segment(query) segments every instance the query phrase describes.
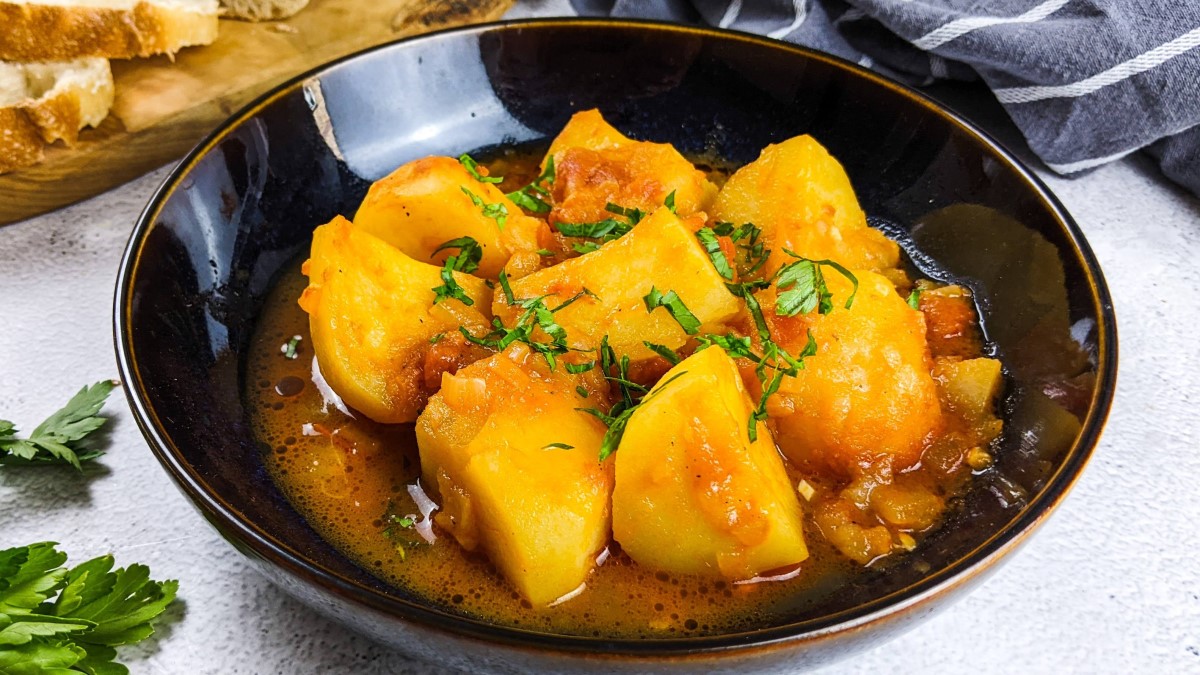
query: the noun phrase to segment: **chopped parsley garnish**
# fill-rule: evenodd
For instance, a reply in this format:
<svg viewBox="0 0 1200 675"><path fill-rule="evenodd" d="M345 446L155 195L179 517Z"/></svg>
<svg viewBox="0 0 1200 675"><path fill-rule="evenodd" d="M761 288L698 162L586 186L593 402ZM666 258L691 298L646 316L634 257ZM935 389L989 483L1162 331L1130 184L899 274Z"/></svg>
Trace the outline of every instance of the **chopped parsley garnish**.
<svg viewBox="0 0 1200 675"><path fill-rule="evenodd" d="M665 307L670 314L689 336L699 332L701 322L686 306L673 289L664 294L652 286L650 292L643 297L648 313L659 307Z"/></svg>
<svg viewBox="0 0 1200 675"><path fill-rule="evenodd" d="M718 240L718 236L714 230L708 227L701 227L696 233L697 238L709 257L715 269L724 279L732 281L734 277L733 269Z"/></svg>
<svg viewBox="0 0 1200 675"><path fill-rule="evenodd" d="M567 363L564 366L568 373L575 374L580 374L589 371L596 367L597 363L596 361L590 361L588 362L579 364Z"/></svg>
<svg viewBox="0 0 1200 675"><path fill-rule="evenodd" d="M407 556L405 545L417 542L410 537L401 536L404 532L413 530L416 525L415 515L399 515L394 501L389 499L385 512L381 519L384 526L382 533L386 538L392 541L395 549L403 561Z"/></svg>
<svg viewBox="0 0 1200 675"><path fill-rule="evenodd" d="M530 184L506 195L512 201L519 206L535 213L548 213L551 209L550 204L545 201L544 197L550 197L550 192L547 186L552 185L556 177L555 165L553 156L547 156L545 170Z"/></svg>
<svg viewBox="0 0 1200 675"><path fill-rule="evenodd" d="M507 305L524 310L510 329L498 316L492 319L493 330L481 337L473 335L463 326L459 326L460 333L470 342L501 352L515 342L522 342L535 352L543 355L552 371L557 368L557 357L573 350L567 345L567 332L555 319L555 313L586 296L597 297L589 289L584 289L551 311L544 303L546 296L519 300L515 298L506 273L502 270L498 280ZM550 342L544 342L534 339L534 329L539 329L550 338ZM568 371L578 366L567 364Z"/></svg>
<svg viewBox="0 0 1200 675"><path fill-rule="evenodd" d="M291 360L295 360L298 356L298 347L303 338L299 335L293 335L286 343L282 345L280 350L285 358Z"/></svg>
<svg viewBox="0 0 1200 675"><path fill-rule="evenodd" d="M749 276L754 274L766 263L771 251L767 249L761 240L762 230L750 222L736 227L731 222L716 222L712 228L714 233L720 236L728 236L734 242L735 246L743 251L743 257L739 264L744 268L742 272L743 276Z"/></svg>
<svg viewBox="0 0 1200 675"><path fill-rule="evenodd" d="M595 408L583 408L577 409L594 416L601 420L608 428L602 440L599 455L599 461L603 462L618 448L629 420L640 405L650 400L672 382L688 372L683 371L656 386L654 391L635 402L630 395L629 390L622 386L623 396L622 400L617 402L607 414ZM622 378L609 378L620 383L626 381ZM628 364L628 356L623 359L626 369ZM645 387L638 387L644 391Z"/></svg>
<svg viewBox="0 0 1200 675"><path fill-rule="evenodd" d="M586 388L581 385L576 387L576 393L581 397L585 399L589 397L589 392Z"/></svg>
<svg viewBox="0 0 1200 675"><path fill-rule="evenodd" d="M654 343L647 341L643 341L643 344L649 349L672 365L677 365L681 360L677 353L673 350L661 344Z"/></svg>
<svg viewBox="0 0 1200 675"><path fill-rule="evenodd" d="M453 270L465 273L470 273L478 269L478 265L482 258L482 248L475 239L465 236L443 242L433 251L430 257L443 250L454 248L459 248L459 253L447 259L447 263L451 265Z"/></svg>
<svg viewBox="0 0 1200 675"><path fill-rule="evenodd" d="M607 202L605 208L606 211L624 217L628 220L630 227L639 223L647 215L641 209L624 207L611 202Z"/></svg>
<svg viewBox="0 0 1200 675"><path fill-rule="evenodd" d="M907 303L913 310L920 310L920 301L921 289L915 287L907 298Z"/></svg>
<svg viewBox="0 0 1200 675"><path fill-rule="evenodd" d="M69 569L63 567L68 555L57 550L54 543L47 542L0 550L0 673L72 673L117 674L130 672L117 661L117 646L141 642L154 633L153 623L176 598L178 581L152 581L148 567L138 564L116 569L111 554L95 558Z"/></svg>
<svg viewBox="0 0 1200 675"><path fill-rule="evenodd" d="M457 159L460 163L468 172L474 178L481 183L496 184L503 182L503 177L495 177L481 174L478 169L478 163L468 154L464 153Z"/></svg>
<svg viewBox="0 0 1200 675"><path fill-rule="evenodd" d="M483 215L494 220L497 224L498 229L503 230L508 214L507 207L501 203L487 203L480 197L465 186L461 186L461 190L469 197L474 205L480 208Z"/></svg>
<svg viewBox="0 0 1200 675"><path fill-rule="evenodd" d="M776 304L776 314L782 316L794 316L800 313L808 313L816 309L821 314L828 314L832 309L832 294L829 290L821 267L831 267L853 283L853 288L844 305L846 309L850 309L857 293L859 283L855 275L843 266L831 260L809 260L784 248L787 254L800 260L781 267L774 280L779 291Z"/></svg>
<svg viewBox="0 0 1200 675"><path fill-rule="evenodd" d="M88 387L84 387L61 408L45 420L25 439L18 438L16 425L6 420L0 420L0 464L11 465L57 464L69 464L81 470L81 463L101 456L104 452L95 448L89 436L104 425L108 419L97 414L117 383L111 380L103 380ZM0 601L4 594L0 590Z"/></svg>
<svg viewBox="0 0 1200 675"><path fill-rule="evenodd" d="M536 251L537 255L544 257L551 257L555 255L555 253L547 249L542 248Z"/></svg>
<svg viewBox="0 0 1200 675"><path fill-rule="evenodd" d="M578 237L598 240L598 242L587 242L574 244L573 248L580 253L586 253L599 248L600 244L618 239L626 234L645 217L646 213L639 209L625 207L609 202L605 207L606 211L624 219L608 218L599 221L587 223L571 223L557 222L553 225L562 234L569 237Z"/></svg>
<svg viewBox="0 0 1200 675"><path fill-rule="evenodd" d="M443 333L438 333L434 335L429 338L429 344L436 344L445 338L446 333L442 332Z"/></svg>
<svg viewBox="0 0 1200 675"><path fill-rule="evenodd" d="M614 218L609 218L604 220L590 223L578 223L574 224L559 222L554 223L555 228L559 230L565 236L597 239L608 241L621 237L632 229L632 225Z"/></svg>
<svg viewBox="0 0 1200 675"><path fill-rule="evenodd" d="M570 450L576 447L565 443L556 442L554 443L550 443L543 447L543 449L553 449Z"/></svg>
<svg viewBox="0 0 1200 675"><path fill-rule="evenodd" d="M665 198L664 202L664 206L670 210L672 214L677 214L675 200L676 191L672 190L670 194Z"/></svg>
<svg viewBox="0 0 1200 675"><path fill-rule="evenodd" d="M454 272L468 273L477 269L482 256L482 249L472 237L461 237L442 243L433 253L449 248L459 248L459 253L447 257L440 274L443 284L432 289L435 293L434 305L448 298L457 299L465 305L470 306L474 304L474 300L468 296L463 288L457 282L454 277Z"/></svg>
<svg viewBox="0 0 1200 675"><path fill-rule="evenodd" d="M600 245L594 242L577 242L572 244L572 249L581 254L586 254L600 249Z"/></svg>

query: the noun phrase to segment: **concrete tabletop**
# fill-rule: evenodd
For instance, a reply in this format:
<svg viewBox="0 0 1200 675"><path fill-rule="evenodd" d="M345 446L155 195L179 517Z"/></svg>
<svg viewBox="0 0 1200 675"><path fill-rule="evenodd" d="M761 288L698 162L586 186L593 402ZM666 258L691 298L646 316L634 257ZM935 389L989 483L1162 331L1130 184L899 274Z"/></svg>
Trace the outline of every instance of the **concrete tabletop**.
<svg viewBox="0 0 1200 675"><path fill-rule="evenodd" d="M829 669L845 673L1012 672L1200 672L1200 451L1200 346L1200 201L1167 182L1148 160L1138 154L1071 181L1041 173L1079 222L1100 261L1114 296L1120 331L1120 376L1109 425L1090 465L1066 502L1036 536L973 594L902 637ZM75 563L111 551L120 565L145 562L156 577L180 579L180 601L170 608L153 639L119 651L134 673L432 673L441 671L379 646L311 612L260 577L201 519L158 465L136 427L119 391L104 410L113 419L110 452L80 475L69 469L0 469L0 548L47 540L59 542ZM111 333L111 301L118 261L136 216L168 169L163 168L92 200L0 229L0 413L28 431L85 384L116 375ZM546 3L524 4L522 12L546 13Z"/></svg>

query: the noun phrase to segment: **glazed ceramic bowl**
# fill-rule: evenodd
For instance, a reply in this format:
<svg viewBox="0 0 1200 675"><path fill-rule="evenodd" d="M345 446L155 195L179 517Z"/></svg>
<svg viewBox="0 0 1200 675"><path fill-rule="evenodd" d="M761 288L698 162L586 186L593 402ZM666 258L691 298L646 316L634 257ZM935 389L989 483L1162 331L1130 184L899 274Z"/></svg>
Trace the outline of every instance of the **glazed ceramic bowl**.
<svg viewBox="0 0 1200 675"><path fill-rule="evenodd" d="M1111 301L1093 255L1071 218L1033 173L972 125L911 90L848 63L781 43L738 34L648 23L567 20L470 27L385 45L333 63L286 83L233 116L183 160L153 197L134 229L120 272L115 301L116 348L131 405L150 446L182 490L214 527L284 589L318 610L385 643L440 663L475 669L666 670L781 669L822 663L883 640L921 620L980 580L1032 533L1062 499L1095 447L1112 398L1116 368L1116 333ZM592 107L631 136L672 143L686 153L746 164L767 144L810 132L845 165L867 214L901 241L917 266L936 259L946 276L974 288L989 341L1006 364L1005 423L996 469L980 477L945 525L904 562L870 583L852 586L788 621L758 631L716 636L641 641L563 636L491 625L429 602L374 578L321 539L286 501L267 476L242 398L246 346L271 283L309 244L311 230L338 214L352 215L370 183L404 162L428 154L454 155L499 143L535 142L557 133L573 111ZM1079 420L1077 430L1064 435L1053 417L1069 409Z"/></svg>

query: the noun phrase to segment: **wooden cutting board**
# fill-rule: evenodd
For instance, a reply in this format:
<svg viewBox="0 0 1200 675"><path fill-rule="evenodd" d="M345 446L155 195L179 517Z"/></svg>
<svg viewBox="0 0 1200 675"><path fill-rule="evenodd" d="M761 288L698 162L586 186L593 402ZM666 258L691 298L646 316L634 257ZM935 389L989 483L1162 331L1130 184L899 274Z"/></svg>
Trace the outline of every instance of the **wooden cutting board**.
<svg viewBox="0 0 1200 675"><path fill-rule="evenodd" d="M83 131L75 148L64 148L61 143L47 149L45 161L35 166L0 176L0 224L14 222L93 196L183 156L215 126L262 92L287 79L333 59L381 43L434 30L498 19L515 0L312 0L309 6L287 21L261 23L221 20L219 37L212 45L184 49L172 61L166 57L111 62L117 93L111 114L98 128Z"/></svg>

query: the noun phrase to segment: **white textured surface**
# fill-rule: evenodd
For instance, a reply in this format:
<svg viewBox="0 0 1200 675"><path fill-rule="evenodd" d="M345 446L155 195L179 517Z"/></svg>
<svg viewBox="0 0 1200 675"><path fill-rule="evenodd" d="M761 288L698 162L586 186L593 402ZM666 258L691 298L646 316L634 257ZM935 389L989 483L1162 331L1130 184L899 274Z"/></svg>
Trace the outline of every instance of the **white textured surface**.
<svg viewBox="0 0 1200 675"><path fill-rule="evenodd" d="M849 673L1200 672L1200 451L1200 350L1197 346L1200 300L1200 202L1169 186L1146 161L1134 157L1074 181L1046 179L1083 227L1108 277L1119 318L1121 350L1120 383L1108 429L1092 463L1064 505L1023 550L973 594L902 638L830 670ZM62 469L0 470L0 548L42 540L60 541L74 560L113 551L119 563L145 562L159 578L179 578L182 598L155 639L121 653L136 673L437 673L355 635L306 610L249 569L185 501L153 459L118 392L106 410L114 417L111 452L83 476ZM110 332L111 297L117 264L133 220L166 171L160 170L94 200L0 230L0 415L29 429L85 383L116 375Z"/></svg>

